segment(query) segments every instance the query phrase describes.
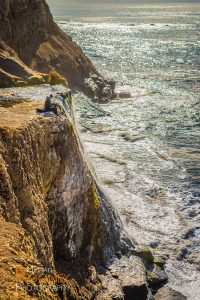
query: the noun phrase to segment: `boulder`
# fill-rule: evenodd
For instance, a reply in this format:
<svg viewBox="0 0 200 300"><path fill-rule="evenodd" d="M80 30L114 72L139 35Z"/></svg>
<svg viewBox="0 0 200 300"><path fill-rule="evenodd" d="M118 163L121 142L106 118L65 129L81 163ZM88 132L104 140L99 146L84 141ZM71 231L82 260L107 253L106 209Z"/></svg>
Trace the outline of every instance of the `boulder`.
<svg viewBox="0 0 200 300"><path fill-rule="evenodd" d="M121 299L132 300L139 300L137 299L144 300L149 299L150 295L149 291L147 287L146 278L146 272L144 266L139 258L131 256L130 258L124 257L121 259L117 260L117 258L114 262L107 266L108 270L105 275L100 275L101 280L103 289L97 299L101 300L106 299L116 299L123 300Z"/></svg>
<svg viewBox="0 0 200 300"><path fill-rule="evenodd" d="M179 292L177 291L176 291L171 288L167 286L166 286L162 288L161 288L155 296L155 300L185 300L188 298Z"/></svg>
<svg viewBox="0 0 200 300"><path fill-rule="evenodd" d="M131 94L128 92L119 92L118 94L118 98L124 99L127 98L131 98Z"/></svg>
<svg viewBox="0 0 200 300"><path fill-rule="evenodd" d="M155 289L163 284L167 282L168 278L168 277L165 271L158 266L156 265L155 264L152 272L148 272L148 279L149 285L154 289L155 287Z"/></svg>

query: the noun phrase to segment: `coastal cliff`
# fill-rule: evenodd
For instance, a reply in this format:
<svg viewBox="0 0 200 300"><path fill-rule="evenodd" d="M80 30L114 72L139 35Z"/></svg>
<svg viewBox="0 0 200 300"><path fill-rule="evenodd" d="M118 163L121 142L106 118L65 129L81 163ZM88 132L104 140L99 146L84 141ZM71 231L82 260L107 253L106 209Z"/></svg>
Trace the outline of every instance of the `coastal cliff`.
<svg viewBox="0 0 200 300"><path fill-rule="evenodd" d="M6 97L0 97L0 219L0 299L36 299L109 300L113 299L138 300L154 299L152 295L166 280L163 259L155 259L149 249L139 249L124 231L120 218L94 177L91 172L84 154L84 150L72 120L73 116L55 115L51 113L36 113L36 108L42 108L39 98L31 102L32 95L38 95L39 87L33 87L29 96L27 87L20 89L25 91L27 99L15 95L16 89ZM66 79L71 87L82 91L93 99L106 100L113 97L114 83L106 80L97 72L90 61L68 35L64 34L54 22L48 6L44 0L1 0L0 5L0 87L21 86L48 82L49 72L55 70Z"/></svg>
<svg viewBox="0 0 200 300"><path fill-rule="evenodd" d="M25 249L26 259L32 257L45 268L55 269L55 262L61 260L69 261L76 258L83 257L97 259L105 255L101 250L106 243L111 243L114 249L119 238L119 230L120 224L116 224L113 212L113 225L109 219L111 212L106 212L109 223L101 224L101 207L95 184L90 173L81 156L72 125L64 116L63 118L36 116L34 111L38 104L23 103L25 104L17 104L10 108L1 108L0 151L0 185L1 195L0 199L1 215L1 236L11 241L13 257L17 256L18 251Z"/></svg>
<svg viewBox="0 0 200 300"><path fill-rule="evenodd" d="M100 300L122 298L129 299L130 294L137 298L146 299L150 293L148 286L145 266L138 256L127 256L134 246L124 232L120 219L107 198L93 177L87 165L72 122L65 116L58 117L53 114L36 114L36 109L41 107L40 102L25 101L9 94L7 98L1 97L0 110L1 117L0 132L0 263L1 270L0 279L0 299L71 299L75 300L94 299ZM114 83L106 80L97 72L90 61L81 50L54 22L48 6L44 0L21 0L17 1L3 0L0 3L0 87L23 86L48 82L50 71L56 71L59 75L64 76L71 87L82 91L93 99L106 100L113 97ZM38 86L34 90L37 95Z"/></svg>
<svg viewBox="0 0 200 300"><path fill-rule="evenodd" d="M65 34L57 25L53 20L53 17L45 0L22 0L18 1L2 0L0 2L0 87L6 87L11 86L32 84L35 78L41 79L36 82L41 83L47 81L48 73L53 70L57 71L60 75L64 76L71 87L80 90L92 98L96 97L99 99L109 99L113 97L114 83L103 78L96 70L89 59L85 56L80 47L72 41L71 37Z"/></svg>
<svg viewBox="0 0 200 300"><path fill-rule="evenodd" d="M83 158L72 123L65 117L47 116L35 113L36 108L41 107L39 103L19 101L15 102L3 103L0 108L1 117L0 136L0 235L1 239L0 260L1 271L0 278L0 299L23 299L49 297L48 299L95 299L114 299L114 295L121 295L133 293L141 299L146 299L149 292L146 279L146 270L140 258L135 256L129 258L125 256L132 247L129 240L123 232L120 219L106 197L96 183L89 170ZM62 287L61 291L45 289L38 291L37 287L43 287L48 284L54 287L58 285Z"/></svg>

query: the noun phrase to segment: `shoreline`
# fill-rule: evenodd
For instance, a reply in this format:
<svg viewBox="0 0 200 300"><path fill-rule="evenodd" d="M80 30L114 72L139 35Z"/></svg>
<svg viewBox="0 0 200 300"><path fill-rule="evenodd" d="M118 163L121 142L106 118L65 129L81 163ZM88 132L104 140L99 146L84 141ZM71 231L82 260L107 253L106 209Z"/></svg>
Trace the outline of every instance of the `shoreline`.
<svg viewBox="0 0 200 300"><path fill-rule="evenodd" d="M116 285L116 290L118 285L117 281L118 282L122 280L122 283L126 276L130 277L131 272L131 260L133 265L135 264L139 266L140 264L139 262L141 257L144 264L147 269L147 270L153 268L149 266L153 263L153 265L158 258L151 258L150 259L151 255L148 249L142 249L138 248L133 245L132 246L127 235L122 234L123 238L122 238L126 245L127 242L127 244L129 249L126 250L130 251L131 255L126 256L126 254L119 258L116 257L113 261L114 262L109 263L109 269L112 274L112 270L119 272L119 274L115 276L120 276L121 279L116 279L115 283L111 283ZM162 286L161 281L162 283L162 275L157 273L153 275L149 275L148 280L150 280L151 276L153 276L152 279L157 281L156 286L154 282L151 283L149 282L150 286L152 285L153 290L157 285L156 290L156 292L158 288L158 293L159 295L163 293L176 293L166 287L164 289L160 289L160 285ZM80 134L79 130L77 131L78 124L76 122L75 124L75 128L74 126L75 134L77 134L77 138L79 141L79 151L83 152L82 153L81 156L83 155L85 162L91 166L91 162L90 161L88 162L89 159L85 157L85 153L84 147L81 140L79 140L80 138ZM40 106L41 108L41 103L29 102L20 104L18 102L17 106L21 107L21 104L24 108L27 107L31 107L33 104L35 108L36 107ZM109 282L112 278L107 275L102 277L101 273L98 275L101 281L106 280L108 286L109 286ZM101 188L97 188L98 192L104 200L102 201L105 203L107 197L105 196L104 192L101 191ZM34 118L37 116L33 116L32 113L30 115L30 111L28 108L29 112L28 115L27 115L30 121L28 122L32 123L32 117ZM123 264L125 264L127 269L123 271L123 272L126 272L120 275L122 271L120 264L121 264L123 268ZM106 205L108 205L107 209L111 212L113 210L109 203ZM137 285L138 283L134 283L134 279L133 281L130 281L131 286ZM15 126L18 126L14 119L13 120L13 124L15 124ZM107 293L109 294L112 293L111 290L108 289ZM127 265L126 258L127 256L128 258L129 263ZM105 290L104 293L102 297L103 300L105 296ZM4 108L9 112L10 108ZM21 114L22 110L22 109L18 110ZM11 129L12 125L12 124L8 125ZM51 120L52 119L53 120L51 116L50 119L48 117L47 119ZM27 122L26 121L23 117L23 122ZM43 118L42 116L38 116L39 118ZM137 277L136 273L133 277ZM20 119L17 115L17 119L19 120ZM143 289L141 286L141 293ZM116 267L119 270L117 271L116 271ZM155 276L158 276L157 280ZM131 251L131 246L133 249ZM37 90L37 86L35 89ZM75 115L76 117L76 113L74 113ZM147 255L146 257L145 259L145 255ZM164 282L166 279L165 277ZM164 264L164 262L161 263ZM12 108L11 111L13 110ZM98 182L97 185L98 187ZM158 268L157 271L158 273ZM100 299L102 298L97 298Z"/></svg>
<svg viewBox="0 0 200 300"><path fill-rule="evenodd" d="M84 105L84 109L80 109L82 102L76 102L76 112L79 119L79 125L81 138L86 152L97 175L97 179L106 191L114 206L117 210L121 218L125 229L134 241L134 237L137 243L141 246L149 245L154 254L163 256L166 260L166 268L171 280L175 280L176 276L180 279L179 285L173 284L173 281L166 285L186 295L191 291L187 291L185 287L192 285L192 280L198 277L198 272L194 267L198 268L198 260L191 265L189 261L182 260L181 251L184 246L180 240L178 245L175 239L170 241L170 237L165 239L166 233L162 236L162 231L167 230L167 220L163 220L158 230L157 227L157 222L159 222L159 216L163 210L169 213L171 209L164 201L166 196L163 189L152 190L152 199L149 189L149 200L141 202L141 198L131 198L131 189L127 181L117 174L123 174L121 169L128 168L128 160L120 158L115 150L120 148L115 148L122 136L126 140L123 142L128 144L140 143L140 139L133 136L123 135L120 132L120 128L116 128L112 114L110 115L99 116L98 110L90 112L90 105ZM123 102L125 108L126 99L121 99L101 106L107 113L112 111L116 112L118 106L121 107L120 103ZM146 211L153 211L154 205L156 210L155 213L157 217L152 220L148 220L149 217ZM136 213L143 212L144 216L139 219ZM183 235L187 232L186 228L182 225ZM148 231L149 237L145 241L145 235ZM156 241L160 235L160 243ZM125 150L121 147L122 154ZM190 299L196 299L192 295ZM175 215L172 221L176 220ZM177 239L181 237L181 232ZM179 258L176 256L180 253ZM89 121L86 126L87 119ZM111 123L113 123L113 130L111 124ZM180 283L182 279L182 286ZM187 240L185 242L187 246Z"/></svg>
<svg viewBox="0 0 200 300"><path fill-rule="evenodd" d="M6 180L3 171L4 161L8 164L7 171L10 179L9 194L13 193L14 200L10 197L10 205L4 213L2 229L2 235L4 235L4 229L13 222L12 228L21 231L25 239L30 238L35 248L29 248L34 259L30 261L17 246L16 254L3 253L9 262L13 260L13 269L18 256L24 257L25 264L23 268L35 267L36 271L39 267L55 270L54 263L61 271L65 264L65 251L71 252L71 268L73 275L73 262L82 264L91 267L95 266L94 272L98 272L98 268L104 269L103 273L95 273L97 283L107 282L103 289L99 290L100 295L98 299L104 299L105 295L114 293L109 288L110 281L114 284L118 293L122 296L123 284L130 286L131 293L137 289L137 293L148 294L146 279L145 268L140 258L136 256L128 257L124 256L120 259L114 256L116 250L121 257L121 251L130 251L125 243L129 243L128 238L123 237L123 246L119 246L121 238L120 222L115 212L99 187L95 188L99 200L95 200L93 209L92 196L90 192L90 186L94 181L80 151L72 124L64 117L36 115L35 109L41 107L41 103L27 101L20 103L13 102L11 107L0 107L2 118L0 133L1 145L1 174L3 178L2 185L6 188ZM92 258L87 258L87 251L83 248L87 240L92 246ZM34 209L33 216L30 210L29 216L24 216L23 208L26 202L26 209ZM59 252L61 256L58 261L55 255L63 243L67 248ZM12 293L16 274L14 270L13 277L9 279L13 286L7 293ZM22 189L16 187L15 193L11 191L11 184L16 185L23 185ZM24 180L27 176L31 176L31 183L27 187ZM135 276L130 277L127 284L127 278L136 266ZM74 178L72 182L67 183L68 179L68 168L70 168L70 177ZM58 151L68 159L60 161ZM57 158L52 158L53 162L49 160L55 149ZM63 184L63 188L55 195L55 185L60 189ZM43 249L48 237L48 251ZM61 170L66 167L66 174L63 178ZM50 142L53 148L44 151ZM44 209L47 203L49 220ZM116 279L114 280L111 274L115 269ZM59 230L63 231L61 241L59 237ZM2 265L4 272L9 272L6 266ZM86 218L80 228L81 218L85 218L86 213ZM67 199L62 203L60 194ZM57 219L57 226L53 225L53 219ZM17 225L19 216L24 219ZM66 138L70 143L70 148L65 143ZM74 210L74 200L79 206ZM16 210L16 220L11 219ZM1 201L4 201L4 194L1 194ZM101 205L95 206L101 198ZM73 259L73 251L78 259ZM38 186L37 181L41 176L41 180ZM97 232L93 232L93 225L96 228ZM90 230L95 235L90 237ZM72 241L75 245L70 249ZM44 166L49 169L47 174ZM13 162L8 159L13 156ZM49 233L49 229L52 235L52 241ZM84 198L84 205L80 204ZM83 241L79 240L83 234ZM66 237L67 230L70 236ZM58 136L60 143L56 142ZM32 189L36 191L31 195ZM37 243L39 238L42 243ZM40 190L44 183L44 189ZM27 222L31 222L27 228ZM65 282L64 276L61 282ZM17 266L22 264L18 261ZM107 276L103 275L106 270ZM10 246L7 236L6 240ZM54 198L50 197L54 193ZM16 245L18 238L16 235ZM70 261L66 266L70 266ZM43 155L47 158L42 159ZM36 164L37 168L32 167ZM22 279L21 283L25 284ZM123 267L123 275L121 273Z"/></svg>
<svg viewBox="0 0 200 300"><path fill-rule="evenodd" d="M0 90L0 213L1 231L0 264L2 271L0 275L0 297L41 298L84 300L110 300L114 299L135 300L197 300L200 281L199 263L198 188L198 112L197 107L198 75L197 71L198 61L198 13L195 8L200 7L198 3L156 4L125 4L112 11L113 4L99 7L97 19L90 16L97 11L98 4L92 3L90 13L79 8L79 17L72 12L73 5L66 8L72 16L69 23L68 15L54 18L67 21L55 23L46 0L30 1L24 0L15 5L9 1L3 0L0 10L0 87L16 86ZM60 115L36 113L36 108L41 108L47 95L65 91L66 87L48 84L68 84L76 93L70 114ZM51 289L38 289L49 284ZM120 97L114 98L119 88ZM116 90L115 81L120 83Z"/></svg>

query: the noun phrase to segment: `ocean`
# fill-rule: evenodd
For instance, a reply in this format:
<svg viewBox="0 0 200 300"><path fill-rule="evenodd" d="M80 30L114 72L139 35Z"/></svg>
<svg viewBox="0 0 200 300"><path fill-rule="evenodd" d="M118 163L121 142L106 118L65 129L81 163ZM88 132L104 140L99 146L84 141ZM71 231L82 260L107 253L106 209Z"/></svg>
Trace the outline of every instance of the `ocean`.
<svg viewBox="0 0 200 300"><path fill-rule="evenodd" d="M79 44L101 74L116 81L116 91L130 93L131 98L117 99L100 107L108 113L98 117L89 110L76 104L82 126L82 140L86 151L96 173L96 176L120 214L126 230L134 241L143 246L150 246L154 253L162 255L167 259L166 270L169 277L168 285L181 292L192 300L200 298L200 219L199 215L200 201L200 99L199 87L200 76L200 5L196 4L169 5L91 4L63 5L62 11L54 13L54 18L63 31L71 35L74 41ZM83 94L78 96L84 98Z"/></svg>

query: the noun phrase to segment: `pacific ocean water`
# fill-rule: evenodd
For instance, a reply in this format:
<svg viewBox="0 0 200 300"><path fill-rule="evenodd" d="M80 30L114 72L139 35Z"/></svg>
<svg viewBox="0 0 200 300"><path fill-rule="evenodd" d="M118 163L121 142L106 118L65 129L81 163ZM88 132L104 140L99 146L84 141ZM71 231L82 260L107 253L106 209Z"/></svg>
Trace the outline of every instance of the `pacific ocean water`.
<svg viewBox="0 0 200 300"><path fill-rule="evenodd" d="M101 107L109 114L97 118L89 116L81 108L77 108L80 115L80 123L87 123L87 127L82 132L83 143L93 165L98 178L118 210L128 233L139 245L150 246L153 252L164 256L167 260L166 268L169 278L168 285L180 291L190 299L200 299L200 219L199 215L200 203L200 96L199 90L200 74L200 5L196 4L184 5L167 5L91 4L72 6L63 5L62 10L55 13L55 18L58 24L66 33L70 34L75 42L79 44L85 53L92 61L101 74L116 81L116 91L130 93L130 97L115 100Z"/></svg>

